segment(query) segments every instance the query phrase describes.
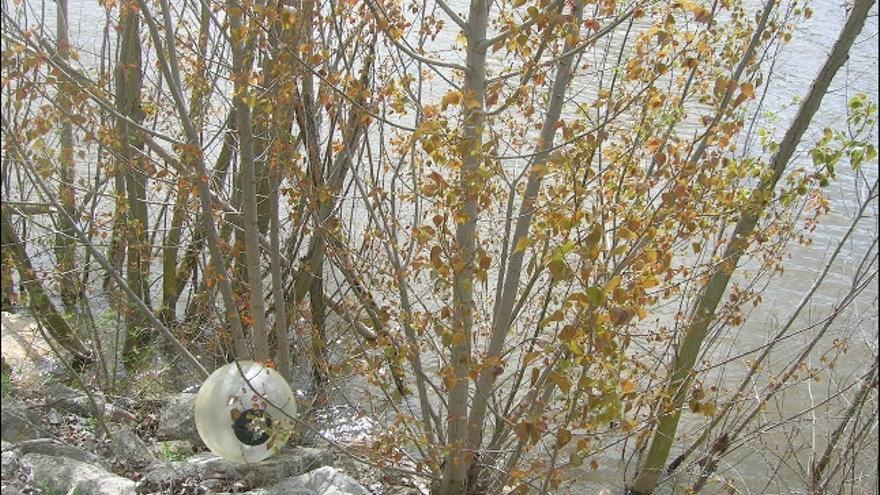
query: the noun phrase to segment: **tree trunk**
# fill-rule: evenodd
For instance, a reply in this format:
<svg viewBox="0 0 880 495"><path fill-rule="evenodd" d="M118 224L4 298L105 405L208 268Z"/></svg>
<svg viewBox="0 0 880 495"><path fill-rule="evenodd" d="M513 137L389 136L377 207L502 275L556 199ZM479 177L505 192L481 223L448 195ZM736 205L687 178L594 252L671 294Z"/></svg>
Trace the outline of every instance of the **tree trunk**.
<svg viewBox="0 0 880 495"><path fill-rule="evenodd" d="M260 235L258 223L257 194L251 109L248 102L251 58L245 51L245 43L240 5L229 4L229 18L232 41L232 75L234 82L234 92L233 103L235 110L238 135L241 173L242 205L242 221L245 238L244 252L245 256L250 300L250 314L253 327L253 338L255 349L255 358L259 361L267 361L271 356L269 351L268 334L265 313L265 303L262 283Z"/></svg>
<svg viewBox="0 0 880 495"><path fill-rule="evenodd" d="M559 61L549 101L549 107L541 129L535 157L528 176L525 192L521 203L511 245L516 246L519 241L528 237L532 220L534 216L535 202L543 180L543 174L538 166L545 164L549 157L548 149L552 148L566 92L571 76L574 52ZM519 287L525 250L513 250L504 277L503 288L496 306L499 310L494 320L486 359L496 358L500 357L507 336L512 324L513 312ZM482 442L485 416L493 385L498 375L494 367L486 367L480 374L476 384L474 403L469 420L469 445L471 449L480 449ZM579 28L583 14L583 2L577 0L573 8L575 35L579 32ZM570 52L574 45L569 41L564 44L563 52Z"/></svg>
<svg viewBox="0 0 880 495"><path fill-rule="evenodd" d="M475 310L473 291L479 208L478 197L482 189L479 170L483 160L482 142L485 120L486 70L486 47L482 45L486 38L489 6L485 0L472 0L468 18L466 72L463 88L464 134L460 147L462 151L462 165L459 176L459 186L462 197L456 230L456 251L454 262L453 286L452 337L451 363L453 375L449 388L449 399L447 416L448 448L439 493L446 495L467 493L467 475L474 460L474 452L468 448L468 404L470 384L472 330Z"/></svg>
<svg viewBox="0 0 880 495"><path fill-rule="evenodd" d="M60 141L60 181L58 191L60 202L71 216L75 216L75 195L73 187L73 179L75 175L73 145L74 141L72 125L68 117L73 113L69 94L65 89L66 83L62 83L57 97L61 118ZM69 313L76 314L79 310L78 303L82 295L75 268L76 248L70 225L61 214L59 221L59 231L56 235L55 251L58 263L60 294L62 302ZM56 18L56 44L58 56L65 61L69 59L68 17L68 0L58 0Z"/></svg>
<svg viewBox="0 0 880 495"><path fill-rule="evenodd" d="M248 358L248 352L237 305L233 296L223 254L220 249L214 216L214 200L210 187L211 183L199 143L199 136L189 116L183 95L176 54L173 44L173 32L170 8L167 0L161 1L167 43L164 50L159 48L162 44L157 25L145 0L137 0L148 24L152 40L157 46L156 54L159 67L169 86L174 102L176 111L180 119L187 138L188 152L191 156L195 165L194 180L196 184L201 204L201 224L205 231L205 238L210 252L211 266L214 270L213 279L217 284L223 297L227 321L231 329L236 358L243 359Z"/></svg>
<svg viewBox="0 0 880 495"><path fill-rule="evenodd" d="M126 247L126 278L128 286L149 306L150 302L148 282L150 252L147 239L146 177L140 169L142 141L126 120L120 117L116 126L120 145L117 173L124 184L127 201L124 207L126 212L126 222L123 228ZM139 12L131 8L121 8L120 52L116 78L116 107L120 114L134 122L141 123L145 116L140 105L142 85ZM132 358L134 353L147 342L146 330L148 326L142 315L135 308L129 307L125 312L127 331L123 355L127 361Z"/></svg>
<svg viewBox="0 0 880 495"><path fill-rule="evenodd" d="M163 299L162 316L163 322L167 325L173 324L176 320L176 308L179 298L177 269L179 245L181 240L183 222L186 216L190 187L179 187L176 196L172 212L171 224L165 236L162 252L163 260ZM190 104L190 117L199 131L203 128L202 114L204 110L204 102L207 95L206 88L200 84L195 84ZM198 45L200 53L207 53L207 44L210 33L210 13L208 5L202 5L200 13L200 31ZM205 81L205 61L198 63L197 81ZM185 281L188 277L188 272L182 277ZM193 168L191 162L186 168Z"/></svg>

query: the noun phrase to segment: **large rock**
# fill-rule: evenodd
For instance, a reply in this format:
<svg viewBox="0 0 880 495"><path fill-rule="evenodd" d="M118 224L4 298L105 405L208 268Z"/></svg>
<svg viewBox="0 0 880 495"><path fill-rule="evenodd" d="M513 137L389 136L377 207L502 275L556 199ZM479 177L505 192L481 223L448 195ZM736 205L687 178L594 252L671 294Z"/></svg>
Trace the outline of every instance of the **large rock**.
<svg viewBox="0 0 880 495"><path fill-rule="evenodd" d="M51 456L40 454L27 454L22 457L21 463L23 467L31 472L34 480L40 486L44 486L56 493L75 493L79 495L135 495L135 482L109 472L98 466L63 457Z"/></svg>
<svg viewBox="0 0 880 495"><path fill-rule="evenodd" d="M2 400L2 406L0 406L0 420L2 420L2 426L0 426L0 436L3 440L14 443L22 441L46 436L43 426L38 416L28 409L24 403L13 398L7 397Z"/></svg>
<svg viewBox="0 0 880 495"><path fill-rule="evenodd" d="M190 393L182 393L171 397L162 408L159 415L159 423L156 432L157 439L164 440L187 440L196 445L204 445L197 431L194 415L194 407L196 394Z"/></svg>
<svg viewBox="0 0 880 495"><path fill-rule="evenodd" d="M262 462L251 464L237 464L223 459L212 453L197 454L184 461L156 464L147 470L139 484L139 490L149 491L165 484L171 484L188 478L203 479L235 479L250 485L266 485L292 476L296 476L332 463L333 457L330 451L312 448L298 447L280 453Z"/></svg>
<svg viewBox="0 0 880 495"><path fill-rule="evenodd" d="M18 468L20 463L20 458L19 453L13 450L3 451L0 455L0 478L4 479L11 479L14 475Z"/></svg>
<svg viewBox="0 0 880 495"><path fill-rule="evenodd" d="M116 421L132 422L136 419L133 414L111 403L100 393L93 393L94 406L86 393L71 388L59 383L55 383L48 386L46 390L46 405L78 416L89 417L93 416L95 407L106 416Z"/></svg>
<svg viewBox="0 0 880 495"><path fill-rule="evenodd" d="M96 464L106 468L106 461L94 454L72 445L66 444L51 438L41 438L21 442L14 447L21 455L36 454L68 458L89 464Z"/></svg>
<svg viewBox="0 0 880 495"><path fill-rule="evenodd" d="M136 433L126 426L122 425L118 425L112 429L112 434L113 438L110 446L114 455L118 458L133 466L146 466L156 461L156 458L145 443Z"/></svg>
<svg viewBox="0 0 880 495"><path fill-rule="evenodd" d="M352 478L330 466L326 466L301 475L287 479L267 488L263 488L247 492L248 495L372 495L369 491Z"/></svg>
<svg viewBox="0 0 880 495"><path fill-rule="evenodd" d="M0 349L5 360L12 369L12 377L17 389L22 390L38 389L42 386L46 372L60 364L39 330L34 319L25 312L14 314L3 311L0 320L0 328L2 335L0 342Z"/></svg>
<svg viewBox="0 0 880 495"><path fill-rule="evenodd" d="M0 484L0 492L4 495L23 495L23 492L15 485Z"/></svg>

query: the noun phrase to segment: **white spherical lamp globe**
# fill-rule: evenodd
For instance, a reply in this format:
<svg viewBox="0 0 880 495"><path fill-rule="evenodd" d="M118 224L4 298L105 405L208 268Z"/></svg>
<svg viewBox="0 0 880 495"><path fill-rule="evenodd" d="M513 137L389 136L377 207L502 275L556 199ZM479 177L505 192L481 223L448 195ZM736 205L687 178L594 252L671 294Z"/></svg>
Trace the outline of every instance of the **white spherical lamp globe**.
<svg viewBox="0 0 880 495"><path fill-rule="evenodd" d="M249 361L237 361L226 365L213 372L201 386L195 401L195 421L199 435L212 452L228 460L238 463L254 463L264 460L279 450L285 443L292 429L296 406L290 386L278 372L260 363Z"/></svg>

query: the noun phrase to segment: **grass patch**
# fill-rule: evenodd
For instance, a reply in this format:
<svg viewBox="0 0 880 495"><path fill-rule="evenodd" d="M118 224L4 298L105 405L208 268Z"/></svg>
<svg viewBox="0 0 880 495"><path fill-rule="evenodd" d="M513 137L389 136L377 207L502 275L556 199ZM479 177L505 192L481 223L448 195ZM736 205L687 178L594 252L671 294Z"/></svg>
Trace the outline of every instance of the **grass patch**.
<svg viewBox="0 0 880 495"><path fill-rule="evenodd" d="M175 462L179 461L183 461L186 457L186 455L180 452L175 451L168 443L163 443L161 446L161 457L167 461Z"/></svg>
<svg viewBox="0 0 880 495"><path fill-rule="evenodd" d="M14 386L10 374L4 372L0 375L0 379L2 379L2 382L0 382L0 396L4 397L8 397L14 389Z"/></svg>

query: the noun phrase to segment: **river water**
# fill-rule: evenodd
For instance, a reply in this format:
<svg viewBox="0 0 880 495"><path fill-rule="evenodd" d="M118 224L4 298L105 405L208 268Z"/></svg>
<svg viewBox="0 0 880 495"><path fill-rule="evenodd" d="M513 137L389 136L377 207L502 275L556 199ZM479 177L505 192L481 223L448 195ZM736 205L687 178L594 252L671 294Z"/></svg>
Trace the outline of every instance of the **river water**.
<svg viewBox="0 0 880 495"><path fill-rule="evenodd" d="M771 280L765 292L765 304L753 312L742 326L723 334L708 357L714 360L763 345L812 283L840 236L849 226L858 197L863 197L866 190L864 180L871 184L878 174L876 161L863 166L864 179L846 166L839 167L838 178L829 188L831 210L812 235L813 245L790 244L784 274ZM810 3L815 15L799 25L791 42L782 48L773 76L767 78L769 89L766 97L763 122L772 126L780 137L797 108L796 98L805 94L843 24L845 10L839 1L820 0ZM737 493L793 493L801 484L797 465L781 464L778 459L789 446L803 458L814 438L823 446L822 437L833 424L807 414L806 419L756 438L735 455L725 459L718 473L731 480ZM767 409L766 421L784 417L807 408L835 391L835 380L851 382L852 376L864 371L877 351L878 304L876 284L871 284L834 324L825 347L836 337L850 341L850 350L833 371L819 382L807 382L786 392L785 401ZM835 80L802 144L802 150L815 142L825 126L841 124L846 114L846 100L857 92L865 92L876 102L878 95L878 18L875 6L847 64ZM814 322L826 315L849 287L851 276L865 250L878 248L871 243L878 235L877 204L871 207L836 262L830 275L795 327ZM81 51L81 59L86 66L100 50L104 20L103 10L93 0L70 0L70 32L73 45ZM569 474L577 480L566 489L571 493L617 493L626 467L618 450L612 449L597 458L601 461L597 470L586 467L571 470ZM783 363L809 340L812 332L805 332L791 339L775 359ZM746 367L745 362L727 367L725 376L717 378L720 386L734 386ZM41 4L25 1L36 14L44 10L48 26L54 25L54 3ZM877 469L866 464L864 487L877 493ZM448 28L437 41L440 46L451 46L456 40ZM701 419L685 414L682 431L699 424ZM778 468L780 473L768 484L768 472ZM840 414L840 408L818 410L828 414ZM504 60L492 60L493 67L503 67ZM675 490L675 483L667 483L664 490ZM452 2L453 7L462 12L461 2ZM720 489L718 485L710 485L709 492ZM809 160L802 152L798 160Z"/></svg>

